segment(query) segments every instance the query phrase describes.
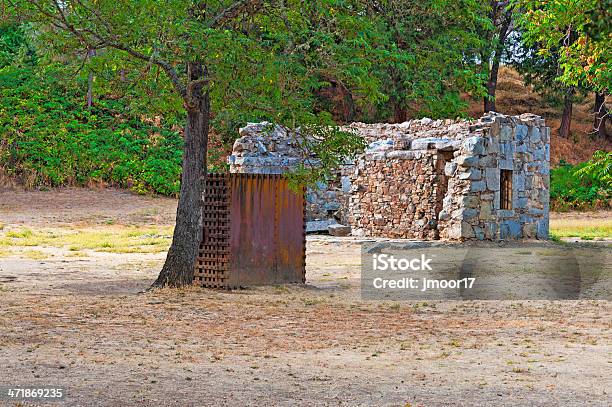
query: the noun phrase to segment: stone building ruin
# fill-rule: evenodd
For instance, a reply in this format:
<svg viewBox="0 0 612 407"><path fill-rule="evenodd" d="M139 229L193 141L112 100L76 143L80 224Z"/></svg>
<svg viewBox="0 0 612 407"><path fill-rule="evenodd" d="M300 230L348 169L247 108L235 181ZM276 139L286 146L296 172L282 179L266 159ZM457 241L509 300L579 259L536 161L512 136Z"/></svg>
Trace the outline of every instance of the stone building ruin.
<svg viewBox="0 0 612 407"><path fill-rule="evenodd" d="M308 220L332 218L351 227L352 235L390 238L468 240L548 239L550 131L541 117L530 114L507 116L491 112L477 121L420 119L397 124L375 124L353 123L345 128L365 137L368 147L364 153L338 170L336 177L309 189L306 196ZM240 130L240 138L234 143L232 155L228 158L231 172L254 173L284 173L303 160L317 157L305 157L296 140L281 127L260 123L248 125Z"/></svg>

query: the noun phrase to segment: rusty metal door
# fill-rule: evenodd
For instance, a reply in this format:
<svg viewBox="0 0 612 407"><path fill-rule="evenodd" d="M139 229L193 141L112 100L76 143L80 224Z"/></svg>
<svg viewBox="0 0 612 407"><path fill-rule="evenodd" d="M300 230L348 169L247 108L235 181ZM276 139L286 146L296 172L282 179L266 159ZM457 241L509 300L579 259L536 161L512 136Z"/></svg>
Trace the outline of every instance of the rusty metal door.
<svg viewBox="0 0 612 407"><path fill-rule="evenodd" d="M304 191L296 193L289 188L288 181L284 176L275 174L230 174L225 176L217 175L209 178L206 185L204 200L204 235L199 258L196 267L196 283L208 287L219 287L234 288L242 286L297 282L305 282L305 248Z"/></svg>

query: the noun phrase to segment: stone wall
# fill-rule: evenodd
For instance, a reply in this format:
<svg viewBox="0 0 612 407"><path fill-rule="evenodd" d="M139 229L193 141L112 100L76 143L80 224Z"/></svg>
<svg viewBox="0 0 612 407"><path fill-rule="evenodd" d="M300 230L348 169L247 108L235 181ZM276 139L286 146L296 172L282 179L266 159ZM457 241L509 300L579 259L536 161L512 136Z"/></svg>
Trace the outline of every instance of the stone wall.
<svg viewBox="0 0 612 407"><path fill-rule="evenodd" d="M355 187L350 197L348 223L352 226L354 235L380 236L392 238L413 238L431 240L440 238L437 228L437 214L441 209L446 187L440 180L444 177L444 162L439 154L416 153L410 158L366 159L359 162L354 181Z"/></svg>
<svg viewBox="0 0 612 407"><path fill-rule="evenodd" d="M548 238L549 189L550 129L544 125L544 120L534 115L524 115L513 117L498 115L487 115L471 127L469 136L464 139L459 150L455 151L452 161L446 164L445 173L449 180L447 193L439 219L440 237L450 239L483 239L500 240L524 238ZM500 170L512 170L512 204L509 210L500 208Z"/></svg>
<svg viewBox="0 0 612 407"><path fill-rule="evenodd" d="M336 177L307 191L307 219L334 218L351 226L355 235L401 238L466 240L536 238L548 238L549 180L549 130L539 116L525 115L512 117L491 113L474 122L464 121L419 119L399 124L372 124L354 123L345 128L363 136L369 144L367 151L353 163L348 163L337 172ZM248 124L242 129L229 161L232 172L279 173L286 171L302 160L316 162L316 158L301 150L295 138L282 128L263 124ZM502 209L500 205L500 170L512 170L512 209Z"/></svg>

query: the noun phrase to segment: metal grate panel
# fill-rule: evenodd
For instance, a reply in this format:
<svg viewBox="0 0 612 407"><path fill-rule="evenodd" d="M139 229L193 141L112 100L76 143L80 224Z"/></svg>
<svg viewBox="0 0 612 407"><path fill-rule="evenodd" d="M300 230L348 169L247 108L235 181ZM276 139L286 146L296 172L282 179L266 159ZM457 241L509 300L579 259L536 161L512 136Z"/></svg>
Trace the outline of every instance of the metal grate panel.
<svg viewBox="0 0 612 407"><path fill-rule="evenodd" d="M225 288L229 269L229 214L229 198L230 194L227 174L208 174L204 188L203 201L203 233L194 274L194 282L205 287L216 288Z"/></svg>

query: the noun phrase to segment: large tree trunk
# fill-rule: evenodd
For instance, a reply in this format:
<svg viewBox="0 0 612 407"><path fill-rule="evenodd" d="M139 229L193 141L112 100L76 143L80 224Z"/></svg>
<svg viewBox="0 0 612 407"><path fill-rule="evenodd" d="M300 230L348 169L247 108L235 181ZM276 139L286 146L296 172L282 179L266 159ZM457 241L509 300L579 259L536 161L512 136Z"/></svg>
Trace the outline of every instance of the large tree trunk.
<svg viewBox="0 0 612 407"><path fill-rule="evenodd" d="M608 113L607 108L605 104L605 94L601 93L596 93L595 95L594 116L595 114L594 123L594 130L600 138L607 138L606 123L608 118L607 113Z"/></svg>
<svg viewBox="0 0 612 407"><path fill-rule="evenodd" d="M568 90L564 98L564 107L562 115L561 122L559 130L559 135L564 138L568 138L570 134L571 126L571 119L573 106L573 102L572 91Z"/></svg>
<svg viewBox="0 0 612 407"><path fill-rule="evenodd" d="M493 61L493 63L489 73L489 77L486 84L487 91L487 95L484 99L484 113L492 111L496 111L495 99L499 68L500 64L500 59L496 56Z"/></svg>
<svg viewBox="0 0 612 407"><path fill-rule="evenodd" d="M495 100L499 69L506 41L512 29L511 28L513 17L513 12L506 1L491 0L489 16L494 25L494 29L487 34L486 41L490 44L493 42L497 33L497 44L491 53L481 53L482 63L487 63L488 75L486 84L487 94L483 100L484 113L491 111L496 111L496 105ZM489 67L489 60L491 63Z"/></svg>
<svg viewBox="0 0 612 407"><path fill-rule="evenodd" d="M184 145L181 184L176 220L172 243L168 252L165 263L157 279L152 286L156 287L188 285L192 283L194 274L194 267L202 235L202 195L204 182L206 174L206 161L210 108L209 93L202 90L202 85L195 85L193 89L191 99L194 105L188 106L187 119L184 135ZM206 75L206 69L199 63L189 63L188 69L190 80L195 81L202 80Z"/></svg>
<svg viewBox="0 0 612 407"><path fill-rule="evenodd" d="M392 118L393 123L402 123L406 121L407 119L407 110L402 104L400 100L393 98L392 97L391 104L393 108L393 120Z"/></svg>

